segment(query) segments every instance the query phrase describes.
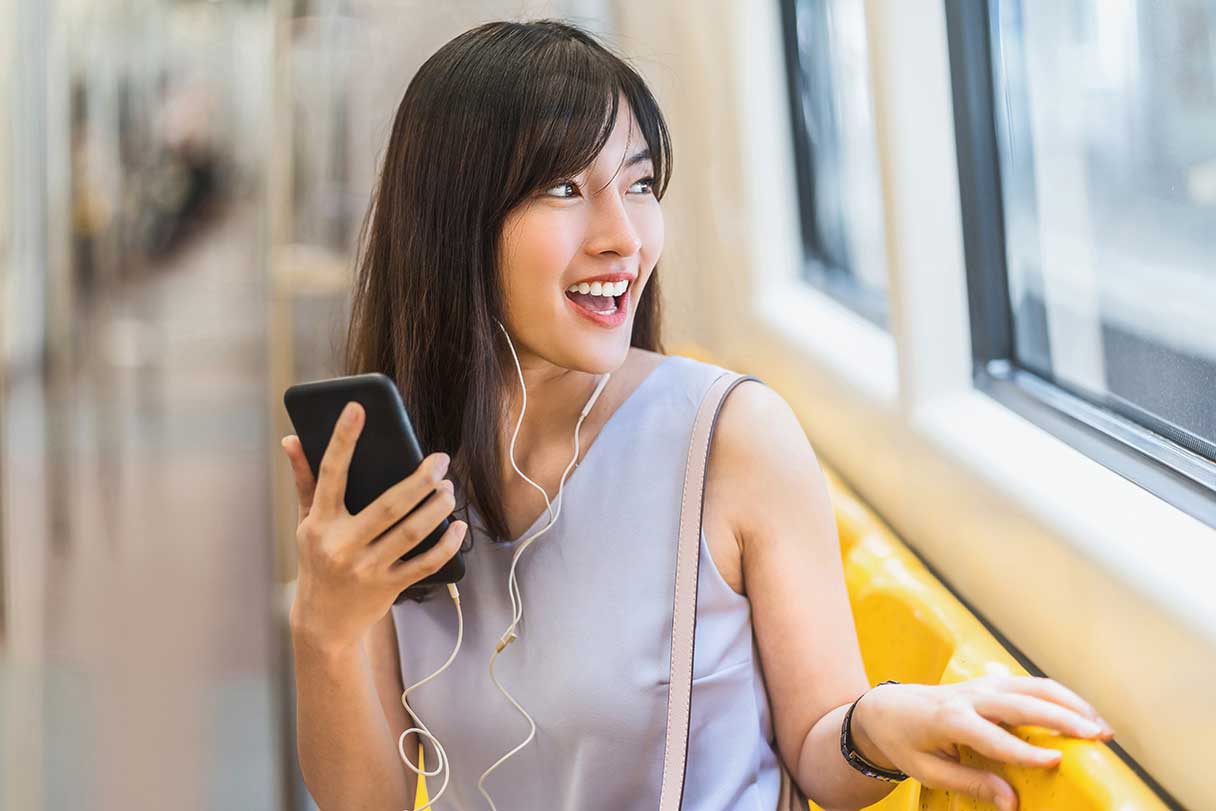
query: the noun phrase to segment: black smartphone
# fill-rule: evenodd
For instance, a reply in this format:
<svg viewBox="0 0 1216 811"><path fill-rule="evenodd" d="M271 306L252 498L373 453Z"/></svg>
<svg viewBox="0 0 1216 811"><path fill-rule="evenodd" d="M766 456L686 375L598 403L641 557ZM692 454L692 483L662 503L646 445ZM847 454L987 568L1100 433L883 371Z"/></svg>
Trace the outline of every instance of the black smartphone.
<svg viewBox="0 0 1216 811"><path fill-rule="evenodd" d="M352 455L345 495L345 506L352 515L361 511L386 490L414 472L423 460L424 456L397 387L389 377L379 372L299 383L291 386L284 392L284 403L315 478L319 475L319 467L340 414L348 401L359 402L365 410L365 421ZM442 568L399 594L395 601L399 603L412 592L424 590L432 586L456 582L464 576L465 565L462 553L458 551ZM431 533L399 559L406 560L433 547L450 525L446 516ZM438 492L433 490L412 510L410 515Z"/></svg>

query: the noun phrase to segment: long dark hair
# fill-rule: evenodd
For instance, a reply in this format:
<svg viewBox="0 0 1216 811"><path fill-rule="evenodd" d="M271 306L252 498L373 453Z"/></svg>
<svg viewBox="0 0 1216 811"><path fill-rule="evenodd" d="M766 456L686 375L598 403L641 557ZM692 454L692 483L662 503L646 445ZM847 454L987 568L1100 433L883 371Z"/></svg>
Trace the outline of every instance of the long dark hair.
<svg viewBox="0 0 1216 811"><path fill-rule="evenodd" d="M408 86L398 108L371 204L360 231L344 373L383 372L397 383L425 452L445 451L453 458L449 474L467 495L462 518L472 500L491 539L509 539L498 472L503 468L498 429L506 416L509 357L495 319L505 321L502 280L497 260L503 219L520 202L591 165L606 142L617 119L620 94L626 99L653 158L656 197L662 199L671 175L671 140L658 104L637 71L584 30L562 21L548 19L524 22L496 21L473 28L445 44L423 64ZM662 353L659 273L650 278L635 312L630 345ZM474 526L470 523L467 544L472 544Z"/></svg>

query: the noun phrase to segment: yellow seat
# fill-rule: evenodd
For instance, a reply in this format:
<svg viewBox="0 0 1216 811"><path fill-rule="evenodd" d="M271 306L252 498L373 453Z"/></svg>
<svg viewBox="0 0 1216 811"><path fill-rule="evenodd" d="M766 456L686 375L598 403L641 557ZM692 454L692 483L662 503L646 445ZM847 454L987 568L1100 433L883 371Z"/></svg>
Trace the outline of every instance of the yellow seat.
<svg viewBox="0 0 1216 811"><path fill-rule="evenodd" d="M867 676L872 685L888 679L924 684L948 684L992 673L1023 675L1028 674L974 616L929 571L820 458L833 502L847 585ZM1164 802L1104 743L1057 736L1053 731L1026 725L1010 730L1032 744L1058 749L1063 753L1060 765L1052 769L1017 767L992 761L961 745L962 763L998 772L1018 792L1021 811L1167 811ZM869 807L877 811L965 811L995 808L991 804L943 790L929 789L909 778L882 801ZM712 354L696 344L684 344L672 352L715 364ZM427 801L425 782L420 779L415 809ZM822 811L813 801L808 808Z"/></svg>
<svg viewBox="0 0 1216 811"><path fill-rule="evenodd" d="M890 679L923 684L948 684L992 673L1026 676L1027 672L981 623L962 605L828 467L823 464L836 515L846 579L866 672L871 684ZM999 773L1018 793L1022 811L1113 811L1127 809L1166 811L1165 803L1104 743L1059 736L1051 730L1023 725L1010 730L1030 743L1061 750L1061 763L1053 769L1018 767L992 761L961 745L962 763ZM929 789L910 779L872 808L884 811L959 811L963 809L991 809L993 805L942 790Z"/></svg>

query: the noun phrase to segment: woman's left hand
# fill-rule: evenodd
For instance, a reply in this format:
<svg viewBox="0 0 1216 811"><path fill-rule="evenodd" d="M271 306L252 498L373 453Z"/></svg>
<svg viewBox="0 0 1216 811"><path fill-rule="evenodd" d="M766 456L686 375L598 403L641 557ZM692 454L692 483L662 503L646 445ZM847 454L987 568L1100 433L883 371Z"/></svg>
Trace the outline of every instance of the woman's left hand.
<svg viewBox="0 0 1216 811"><path fill-rule="evenodd" d="M958 746L962 744L991 760L1024 766L1047 767L1058 765L1062 752L1028 743L1001 726L1033 725L1053 729L1064 735L1107 741L1114 732L1090 704L1056 681L1045 677L989 675L947 685L887 684L871 690L856 704L850 724L854 743L861 755L881 767L899 769L928 788L956 790L1013 811L1017 808L1016 794L1010 785L993 772L961 765Z"/></svg>

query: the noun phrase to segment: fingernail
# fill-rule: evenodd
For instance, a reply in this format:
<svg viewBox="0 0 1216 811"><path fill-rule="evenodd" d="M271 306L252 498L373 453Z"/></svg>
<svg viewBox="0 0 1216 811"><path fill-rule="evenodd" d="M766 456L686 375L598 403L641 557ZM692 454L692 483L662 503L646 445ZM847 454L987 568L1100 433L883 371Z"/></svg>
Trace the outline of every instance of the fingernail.
<svg viewBox="0 0 1216 811"><path fill-rule="evenodd" d="M1078 726L1084 736L1095 736L1101 733L1102 729L1098 724L1088 721L1082 721Z"/></svg>
<svg viewBox="0 0 1216 811"><path fill-rule="evenodd" d="M349 425L353 423L354 419L354 402L348 402L344 408L340 416L340 420L343 425Z"/></svg>
<svg viewBox="0 0 1216 811"><path fill-rule="evenodd" d="M439 462L438 462L441 475L448 470L450 462L450 457L445 453L440 452L438 455L439 457Z"/></svg>
<svg viewBox="0 0 1216 811"><path fill-rule="evenodd" d="M281 447L285 450L286 450L287 446L287 437L283 437L280 442Z"/></svg>

